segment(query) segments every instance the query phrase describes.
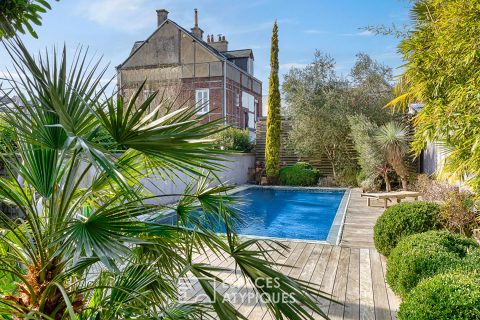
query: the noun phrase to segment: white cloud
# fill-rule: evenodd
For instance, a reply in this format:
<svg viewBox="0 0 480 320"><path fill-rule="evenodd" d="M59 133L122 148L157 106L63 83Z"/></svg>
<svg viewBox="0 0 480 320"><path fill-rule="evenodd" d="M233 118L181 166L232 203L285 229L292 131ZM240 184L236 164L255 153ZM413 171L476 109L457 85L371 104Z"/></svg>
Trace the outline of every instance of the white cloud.
<svg viewBox="0 0 480 320"><path fill-rule="evenodd" d="M79 3L77 8L79 14L101 25L128 32L134 32L151 26L154 15L148 10L146 8L150 0L98 0L92 1L84 0Z"/></svg>

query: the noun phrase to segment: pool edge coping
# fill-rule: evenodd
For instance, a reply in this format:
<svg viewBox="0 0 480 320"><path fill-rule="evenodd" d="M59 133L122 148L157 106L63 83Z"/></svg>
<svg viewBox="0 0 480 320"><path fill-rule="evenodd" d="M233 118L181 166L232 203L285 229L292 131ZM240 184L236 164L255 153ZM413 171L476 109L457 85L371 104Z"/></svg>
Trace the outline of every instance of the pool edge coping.
<svg viewBox="0 0 480 320"><path fill-rule="evenodd" d="M326 242L336 245L339 245L342 236L344 224L346 217L347 211L351 196L351 189L347 187L343 196L331 227L328 234Z"/></svg>

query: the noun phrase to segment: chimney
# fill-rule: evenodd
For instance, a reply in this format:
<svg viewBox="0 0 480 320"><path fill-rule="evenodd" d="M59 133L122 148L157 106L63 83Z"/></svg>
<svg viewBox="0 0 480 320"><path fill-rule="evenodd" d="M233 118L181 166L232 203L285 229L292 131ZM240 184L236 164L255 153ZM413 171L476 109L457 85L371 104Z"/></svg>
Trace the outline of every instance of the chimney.
<svg viewBox="0 0 480 320"><path fill-rule="evenodd" d="M211 47L215 48L216 50L220 52L224 52L228 51L228 41L227 41L225 36L220 34L218 36L218 41L215 41L213 34L210 39L212 41L209 43Z"/></svg>
<svg viewBox="0 0 480 320"><path fill-rule="evenodd" d="M203 35L204 31L200 28L199 29L198 22L198 10L196 9L194 9L194 13L195 23L194 28L191 28L191 31L193 35L197 38L201 40L203 39Z"/></svg>
<svg viewBox="0 0 480 320"><path fill-rule="evenodd" d="M168 11L164 9L158 9L160 10L156 10L157 14L157 27L158 27L165 22L168 18Z"/></svg>

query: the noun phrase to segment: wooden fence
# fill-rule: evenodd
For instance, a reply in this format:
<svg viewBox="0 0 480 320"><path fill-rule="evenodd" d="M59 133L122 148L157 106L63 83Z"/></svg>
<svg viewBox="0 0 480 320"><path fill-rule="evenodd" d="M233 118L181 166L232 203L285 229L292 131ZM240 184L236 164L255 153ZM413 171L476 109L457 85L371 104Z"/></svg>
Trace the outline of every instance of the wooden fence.
<svg viewBox="0 0 480 320"><path fill-rule="evenodd" d="M281 167L291 165L299 161L304 161L309 163L314 167L318 169L323 176L329 176L333 175L333 171L331 165L325 156L318 159L310 158L302 158L297 155L294 150L288 142L288 135L291 128L291 123L288 118L282 117L281 126L281 138L280 161ZM256 160L264 163L265 159L266 124L266 117L261 117L256 124Z"/></svg>
<svg viewBox="0 0 480 320"><path fill-rule="evenodd" d="M314 167L318 169L323 176L333 176L333 171L331 165L325 155L317 159L315 158L302 158L296 155L296 153L288 142L288 135L291 128L291 123L288 118L282 117L281 128L281 140L280 163L282 167L284 166L291 165L299 161L304 161L309 163ZM256 124L256 160L263 163L265 159L264 155L265 153L266 127L266 117L261 117ZM421 172L420 167L420 162L417 158L407 157L406 163L410 172L413 173L417 173ZM351 152L351 157L356 157L357 155L353 143L349 143L349 148Z"/></svg>

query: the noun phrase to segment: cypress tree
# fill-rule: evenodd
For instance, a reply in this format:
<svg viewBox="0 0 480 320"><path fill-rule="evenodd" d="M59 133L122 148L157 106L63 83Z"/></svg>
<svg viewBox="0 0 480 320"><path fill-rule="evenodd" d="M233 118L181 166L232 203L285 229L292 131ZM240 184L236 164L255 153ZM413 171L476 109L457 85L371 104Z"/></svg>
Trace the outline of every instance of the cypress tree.
<svg viewBox="0 0 480 320"><path fill-rule="evenodd" d="M279 85L279 79L278 72L279 68L278 55L279 50L278 45L278 28L276 20L273 27L271 42L271 51L270 64L271 66L269 82L268 107L266 134L265 161L265 166L267 178L271 181L274 181L278 176L280 164L280 147L281 107L281 101Z"/></svg>

